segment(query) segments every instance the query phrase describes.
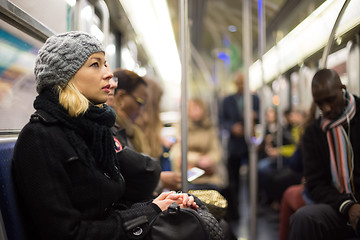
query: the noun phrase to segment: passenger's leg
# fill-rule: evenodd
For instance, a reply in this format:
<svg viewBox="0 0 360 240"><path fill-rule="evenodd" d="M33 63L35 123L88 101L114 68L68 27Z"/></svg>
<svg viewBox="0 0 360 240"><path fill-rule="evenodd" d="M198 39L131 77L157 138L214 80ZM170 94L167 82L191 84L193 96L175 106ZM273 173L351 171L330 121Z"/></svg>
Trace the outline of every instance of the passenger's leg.
<svg viewBox="0 0 360 240"><path fill-rule="evenodd" d="M329 205L323 204L316 204L312 205L307 205L301 208L294 213L291 218L290 223L290 232L289 239L294 240L314 239L319 240L335 240L344 239L355 236L355 234L351 227L346 224L346 219L341 216L338 212Z"/></svg>
<svg viewBox="0 0 360 240"><path fill-rule="evenodd" d="M239 203L239 182L240 178L239 171L241 163L241 158L240 158L233 156L229 156L227 164L228 175L229 181L228 188L225 194L225 196L227 199L228 203L227 218L230 220L237 220L239 217L239 211L238 207Z"/></svg>
<svg viewBox="0 0 360 240"><path fill-rule="evenodd" d="M275 171L275 172L271 177L269 181L269 194L271 199L280 203L282 197L284 193L287 188L293 185L296 185L301 183L302 174L292 171L289 167L285 167L283 168Z"/></svg>
<svg viewBox="0 0 360 240"><path fill-rule="evenodd" d="M281 202L280 216L279 227L279 240L285 240L289 239L289 234L290 218L293 213L301 207L305 205L305 203L303 199L302 194L304 187L303 183L299 185L296 185L288 187L286 191L284 193Z"/></svg>
<svg viewBox="0 0 360 240"><path fill-rule="evenodd" d="M260 203L272 203L270 202L274 199L270 199L268 188L269 188L269 181L271 176L276 170L276 163L274 159L268 158L264 158L266 159L261 159L258 164L258 187L259 199Z"/></svg>

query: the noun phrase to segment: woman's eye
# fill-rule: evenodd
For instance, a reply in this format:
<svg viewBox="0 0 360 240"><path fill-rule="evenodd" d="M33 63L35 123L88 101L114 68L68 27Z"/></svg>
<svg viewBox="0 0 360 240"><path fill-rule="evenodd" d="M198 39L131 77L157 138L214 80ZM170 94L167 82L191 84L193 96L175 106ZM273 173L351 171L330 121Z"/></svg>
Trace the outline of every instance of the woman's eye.
<svg viewBox="0 0 360 240"><path fill-rule="evenodd" d="M97 62L92 63L90 66L93 67L99 67L99 63Z"/></svg>

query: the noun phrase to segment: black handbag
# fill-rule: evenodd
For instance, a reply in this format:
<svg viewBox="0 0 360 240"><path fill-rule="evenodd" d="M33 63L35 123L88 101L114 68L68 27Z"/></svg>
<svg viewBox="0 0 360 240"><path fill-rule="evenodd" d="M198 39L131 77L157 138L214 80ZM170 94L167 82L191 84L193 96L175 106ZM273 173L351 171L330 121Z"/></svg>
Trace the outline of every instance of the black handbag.
<svg viewBox="0 0 360 240"><path fill-rule="evenodd" d="M224 235L222 229L219 223L208 211L205 206L201 207L197 210L186 208L181 208L177 203L172 203L168 208L168 209L159 214L150 224L149 231L146 236L146 240L163 240L167 239L176 240L187 240L191 239L195 240L224 240Z"/></svg>

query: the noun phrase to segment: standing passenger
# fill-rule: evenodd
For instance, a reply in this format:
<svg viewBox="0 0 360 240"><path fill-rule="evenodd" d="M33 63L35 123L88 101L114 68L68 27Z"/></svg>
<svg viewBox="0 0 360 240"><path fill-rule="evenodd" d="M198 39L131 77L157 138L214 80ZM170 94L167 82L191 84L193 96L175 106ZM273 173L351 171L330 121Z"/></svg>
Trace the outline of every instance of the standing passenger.
<svg viewBox="0 0 360 240"><path fill-rule="evenodd" d="M115 159L115 143L110 129L115 121L115 114L111 108L104 104L108 97L110 86L109 81L113 76L106 62L102 44L94 37L86 33L78 32L69 32L50 37L39 51L35 67L36 87L38 94L34 102L36 113L32 115L29 123L24 127L19 136L14 151L13 168L16 188L25 220L29 230L30 239L115 239L126 239L145 236L149 223L140 219L151 221L159 213L175 201L185 207L197 208L193 198L185 194L164 193L152 201L136 204L130 207L123 204L126 200L123 196L125 185L121 172L127 170L118 168Z"/></svg>
<svg viewBox="0 0 360 240"><path fill-rule="evenodd" d="M229 181L229 188L226 195L228 202L228 218L236 220L239 218L238 206L239 204L239 183L240 179L239 170L241 165L247 163L248 157L248 149L244 135L244 106L245 106L243 93L244 89L244 76L241 74L236 74L235 83L237 89L236 93L227 97L223 100L222 113L222 126L231 134L228 143L228 155L227 166ZM258 96L252 95L254 119L256 119L259 108Z"/></svg>
<svg viewBox="0 0 360 240"><path fill-rule="evenodd" d="M301 239L345 239L360 233L359 229L360 205L357 200L360 196L360 99L348 92L335 71L328 69L321 69L314 75L312 82L312 95L315 103L321 112L321 117L312 121L305 130L303 138L304 173L306 181L306 188L315 204L303 206L292 217L290 225L290 239L294 240Z"/></svg>

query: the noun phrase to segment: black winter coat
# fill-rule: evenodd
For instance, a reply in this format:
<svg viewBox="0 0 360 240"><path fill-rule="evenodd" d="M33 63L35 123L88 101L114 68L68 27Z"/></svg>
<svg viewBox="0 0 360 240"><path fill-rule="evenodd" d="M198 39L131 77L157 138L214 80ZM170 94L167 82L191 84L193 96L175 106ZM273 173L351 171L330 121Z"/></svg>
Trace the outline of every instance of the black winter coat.
<svg viewBox="0 0 360 240"><path fill-rule="evenodd" d="M346 200L350 200L353 198L348 194L341 194L333 185L330 167L330 158L328 145L326 135L320 126L320 119L319 118L306 128L303 138L303 149L304 169L304 173L306 180L306 188L309 190L310 196L316 203L323 203L328 204L335 208L338 212L341 204ZM356 114L350 122L350 139L354 154L354 168L353 172L354 176L355 196L360 201L360 122L360 99L354 96L356 103Z"/></svg>
<svg viewBox="0 0 360 240"><path fill-rule="evenodd" d="M238 97L236 93L225 98L224 98L222 106L221 117L221 122L224 128L230 133L230 137L228 143L228 151L230 156L237 157L247 157L248 153L248 147L244 137L237 137L231 134L231 129L234 124L238 122L244 124L244 117L242 112L239 112L239 109L236 98ZM253 104L253 110L258 116L259 108L259 101L257 95L251 95Z"/></svg>
<svg viewBox="0 0 360 240"><path fill-rule="evenodd" d="M62 239L94 240L117 239L128 239L136 234L145 234L149 223L161 210L154 204L150 202L137 204L127 208L123 203L127 201L123 198L126 186L124 181L116 182L108 178L106 174L97 169L91 169L77 155L75 150L54 118L47 114L43 113L39 115L33 115L30 122L23 129L20 134L14 150L13 167L16 188L19 196L21 209L25 216L26 224L30 231L31 239ZM129 220L135 220L135 225L129 225Z"/></svg>

